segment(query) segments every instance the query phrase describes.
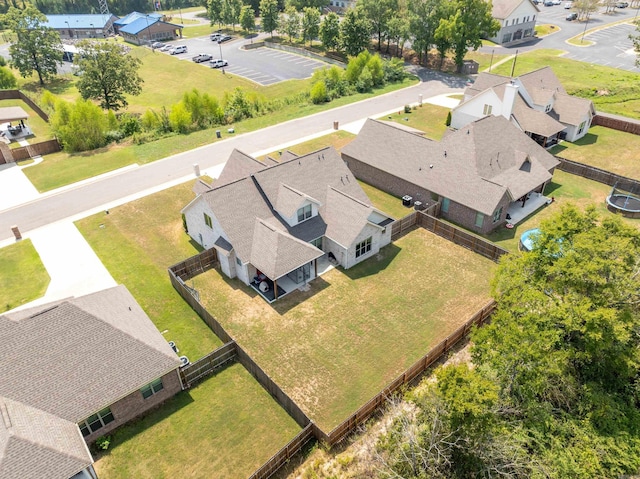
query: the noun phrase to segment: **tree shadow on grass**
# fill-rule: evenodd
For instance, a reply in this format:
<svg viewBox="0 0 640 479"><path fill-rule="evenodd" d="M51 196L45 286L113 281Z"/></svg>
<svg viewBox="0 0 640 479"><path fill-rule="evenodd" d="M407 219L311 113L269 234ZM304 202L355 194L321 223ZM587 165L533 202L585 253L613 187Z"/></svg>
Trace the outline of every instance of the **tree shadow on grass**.
<svg viewBox="0 0 640 479"><path fill-rule="evenodd" d="M377 274L386 269L401 250L402 248L393 243L392 243L382 248L378 253L349 269L341 271L352 280L356 280Z"/></svg>

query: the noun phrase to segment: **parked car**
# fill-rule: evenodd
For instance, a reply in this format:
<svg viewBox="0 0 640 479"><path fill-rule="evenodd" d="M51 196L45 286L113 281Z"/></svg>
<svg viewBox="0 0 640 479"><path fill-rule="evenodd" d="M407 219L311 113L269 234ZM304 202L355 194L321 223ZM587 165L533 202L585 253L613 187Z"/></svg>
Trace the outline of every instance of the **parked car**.
<svg viewBox="0 0 640 479"><path fill-rule="evenodd" d="M209 62L211 68L218 68L228 66L228 62L226 60L218 59L214 59Z"/></svg>
<svg viewBox="0 0 640 479"><path fill-rule="evenodd" d="M211 60L213 58L212 55L203 53L202 53L193 57L192 60L193 61L196 63L200 63Z"/></svg>
<svg viewBox="0 0 640 479"><path fill-rule="evenodd" d="M219 43L227 41L232 39L232 37L228 35L221 35L217 40Z"/></svg>
<svg viewBox="0 0 640 479"><path fill-rule="evenodd" d="M222 35L222 33L217 32L210 34L210 39L213 41L218 41L218 40Z"/></svg>
<svg viewBox="0 0 640 479"><path fill-rule="evenodd" d="M572 2L566 2L564 5L564 9L571 9L572 7Z"/></svg>
<svg viewBox="0 0 640 479"><path fill-rule="evenodd" d="M629 3L625 1L621 1L623 2L617 2L616 4L616 8L625 8L629 6Z"/></svg>
<svg viewBox="0 0 640 479"><path fill-rule="evenodd" d="M566 21L572 21L577 20L578 16L578 14L574 12L569 14L566 17Z"/></svg>
<svg viewBox="0 0 640 479"><path fill-rule="evenodd" d="M187 51L187 46L185 45L176 45L167 52L172 55L179 54L188 52Z"/></svg>
<svg viewBox="0 0 640 479"><path fill-rule="evenodd" d="M173 48L173 45L169 44L165 44L164 46L160 47L159 51L168 51Z"/></svg>
<svg viewBox="0 0 640 479"><path fill-rule="evenodd" d="M551 0L545 0L543 4L546 7L553 6L553 1Z"/></svg>
<svg viewBox="0 0 640 479"><path fill-rule="evenodd" d="M165 43L159 42L153 42L151 45L152 48L155 49L159 49L165 46Z"/></svg>

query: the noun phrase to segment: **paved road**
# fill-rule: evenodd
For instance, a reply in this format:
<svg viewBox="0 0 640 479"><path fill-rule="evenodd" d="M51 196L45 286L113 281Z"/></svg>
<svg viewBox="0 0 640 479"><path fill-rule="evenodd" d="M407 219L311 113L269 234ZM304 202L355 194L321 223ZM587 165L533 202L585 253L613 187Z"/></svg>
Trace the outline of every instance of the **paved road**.
<svg viewBox="0 0 640 479"><path fill-rule="evenodd" d="M330 131L335 120L342 125L368 117L396 110L409 103L417 103L420 94L425 98L442 94L462 92L465 81L435 72L422 70L417 72L423 81L415 86L367 100L227 139L95 181L21 205L0 212L0 242L12 239L11 226L16 224L25 233L51 223L84 214L120 199L136 195L141 191L152 189L193 175L193 164L198 163L203 171L224 163L234 147L249 153L272 149L300 138Z"/></svg>
<svg viewBox="0 0 640 479"><path fill-rule="evenodd" d="M633 25L627 23L617 24L622 21L633 21L639 11L630 8L618 9L613 13L608 14L597 12L591 15L588 23L575 21L569 22L565 20L567 14L574 10L564 9L561 5L550 7L539 6L540 12L537 20L537 24L552 24L558 27L557 32L525 44L516 45L508 47L483 47L482 51L503 54L514 54L517 49L520 53L540 48L559 49L568 52L564 57L581 61L636 72L640 70L635 66L636 55L628 37L630 33L636 33ZM596 43L590 46L578 46L567 43L565 40L584 33L584 42L591 41Z"/></svg>

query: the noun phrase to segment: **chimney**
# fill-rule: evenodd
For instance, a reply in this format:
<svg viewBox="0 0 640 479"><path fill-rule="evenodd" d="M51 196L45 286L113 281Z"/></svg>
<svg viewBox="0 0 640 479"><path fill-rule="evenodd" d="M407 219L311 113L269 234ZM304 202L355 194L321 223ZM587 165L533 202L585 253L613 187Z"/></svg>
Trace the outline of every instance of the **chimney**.
<svg viewBox="0 0 640 479"><path fill-rule="evenodd" d="M509 84L505 85L503 100L502 111L502 116L509 120L512 113L513 108L518 89L518 87L513 80Z"/></svg>

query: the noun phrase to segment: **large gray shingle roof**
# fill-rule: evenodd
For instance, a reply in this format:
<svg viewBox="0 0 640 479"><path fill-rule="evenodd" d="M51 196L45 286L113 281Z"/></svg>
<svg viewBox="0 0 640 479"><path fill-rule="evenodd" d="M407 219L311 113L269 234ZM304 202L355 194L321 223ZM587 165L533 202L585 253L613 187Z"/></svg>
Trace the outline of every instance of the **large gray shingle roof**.
<svg viewBox="0 0 640 479"><path fill-rule="evenodd" d="M91 465L93 461L79 430L75 423L11 399L0 397L0 479L32 479L53 478L67 479Z"/></svg>
<svg viewBox="0 0 640 479"><path fill-rule="evenodd" d="M56 303L40 309L0 316L0 342L3 346L0 373L0 396L19 401L73 422L81 420L179 366L180 361L166 341L124 286L118 286L97 293Z"/></svg>
<svg viewBox="0 0 640 479"><path fill-rule="evenodd" d="M559 164L556 159L503 117L488 116L446 136L439 142L420 137L371 119L367 121L356 139L342 149L343 154L369 164L383 171L390 173L435 193L488 215L492 214L503 197L511 191L519 191L522 187L530 184L532 175L526 171L521 171L522 158L527 157L534 163L538 162L547 172L545 178L550 178L549 170ZM500 179L509 179L509 184L499 184ZM503 174L510 169L518 170L509 175ZM420 200L429 202L429 198Z"/></svg>
<svg viewBox="0 0 640 479"><path fill-rule="evenodd" d="M360 209L364 206L373 211L368 198L353 175L334 148L325 148L303 156L288 154L283 162L254 171L244 178L220 186L214 182L214 188L200 195L220 224L241 261L250 261L272 279L286 273L322 255L321 251L310 245L300 245L325 235L335 234L340 236L340 245L345 238L356 237L361 230L362 222L345 221L353 212L344 210L342 216L328 212L337 210L333 202L340 201L341 207ZM289 218L306 199L319 205L319 215L292 227L284 221L280 213ZM329 192L333 189L353 199L345 203L341 197ZM277 253L274 257L274 247Z"/></svg>

